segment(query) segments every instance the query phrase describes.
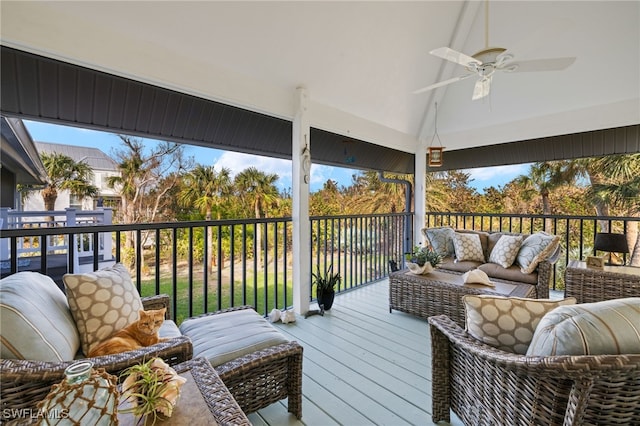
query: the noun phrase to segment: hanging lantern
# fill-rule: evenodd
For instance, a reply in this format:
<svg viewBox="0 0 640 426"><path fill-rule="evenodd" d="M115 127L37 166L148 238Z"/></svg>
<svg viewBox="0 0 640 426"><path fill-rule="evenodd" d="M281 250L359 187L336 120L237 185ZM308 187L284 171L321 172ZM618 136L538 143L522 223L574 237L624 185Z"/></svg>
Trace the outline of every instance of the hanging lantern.
<svg viewBox="0 0 640 426"><path fill-rule="evenodd" d="M117 409L119 394L117 387L117 378L107 373L102 369L94 370L92 361L80 361L69 366L65 371L65 379L58 384L53 385L50 392L44 400L37 405L41 414L40 425L109 425L118 424Z"/></svg>
<svg viewBox="0 0 640 426"><path fill-rule="evenodd" d="M428 148L428 167L441 167L443 164L443 152L444 148L441 143L440 138L437 131L437 119L438 107L436 101L435 106L435 117L434 134L431 141L430 145ZM434 142L437 140L439 146L434 146Z"/></svg>

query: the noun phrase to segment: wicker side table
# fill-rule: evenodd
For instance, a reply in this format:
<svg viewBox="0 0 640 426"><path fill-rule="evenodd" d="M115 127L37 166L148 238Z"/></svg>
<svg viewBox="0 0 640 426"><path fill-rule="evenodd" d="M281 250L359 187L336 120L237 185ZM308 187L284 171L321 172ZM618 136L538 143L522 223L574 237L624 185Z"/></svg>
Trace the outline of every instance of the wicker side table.
<svg viewBox="0 0 640 426"><path fill-rule="evenodd" d="M635 297L640 297L640 268L620 266L606 266L602 269L587 268L585 262L573 260L569 262L565 272L565 297L575 297L578 303L588 303L620 298Z"/></svg>

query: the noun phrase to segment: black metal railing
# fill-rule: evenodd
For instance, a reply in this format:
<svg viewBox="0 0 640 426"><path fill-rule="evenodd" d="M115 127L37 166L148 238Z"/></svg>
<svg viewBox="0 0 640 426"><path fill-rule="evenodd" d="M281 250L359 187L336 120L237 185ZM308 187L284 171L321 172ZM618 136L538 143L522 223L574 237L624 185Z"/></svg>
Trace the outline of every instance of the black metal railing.
<svg viewBox="0 0 640 426"><path fill-rule="evenodd" d="M164 223L4 229L0 231L0 253L9 254L2 262L2 276L25 270L35 270L51 276L62 286L62 274L69 272L93 271L117 261L127 265L142 296L165 293L171 296L173 317L178 321L191 316L227 307L249 304L265 315L273 308L284 309L293 304L292 261L292 223L290 218L278 218ZM401 263L405 252L413 245L412 214L396 214L314 217L310 221L311 245L303 259L308 259L312 273L332 268L342 276L338 292L347 291L388 276L390 260ZM426 226L450 226L454 228L529 233L543 230L562 237L563 254L554 271L554 289L563 289L564 268L570 259L581 259L594 252L593 245L596 230L626 233L632 227L638 227L638 218L617 217L521 215L429 212L426 217ZM52 249L41 242L53 237L66 240L65 249ZM102 254L97 245L112 241L112 257ZM34 247L19 256L18 244L27 241ZM80 256L86 253L93 253L88 259ZM311 288L312 300L316 295ZM86 244L93 244L88 251Z"/></svg>
<svg viewBox="0 0 640 426"><path fill-rule="evenodd" d="M595 233L600 232L614 232L627 234L632 225L637 228L640 223L640 218L634 217L607 217L585 216L555 215L492 214L482 213L455 213L429 212L426 216L426 227L449 226L458 229L468 229L492 232L515 232L527 234L542 231L561 236L562 254L553 271L553 290L564 290L564 269L570 260L582 260L587 256L596 253L594 247ZM622 262L627 264L627 254L622 254Z"/></svg>
<svg viewBox="0 0 640 426"><path fill-rule="evenodd" d="M265 316L272 308L285 309L293 304L292 262L292 223L290 218L186 222L4 229L0 231L0 242L10 255L3 263L2 276L25 270L35 270L51 276L63 289L62 274L93 271L120 261L128 267L141 295L169 294L172 302L172 316L179 322L187 317L228 307L249 304ZM402 259L403 245L410 236L406 235L406 223L412 220L412 214L388 214L355 216L315 217L311 219L311 244L308 257L312 271L334 265L334 272L340 272L343 278L338 291L346 291L385 277L388 273L388 261ZM66 240L62 250L48 250L43 241L53 237ZM112 258L99 252L97 245L106 240L112 241ZM30 256L18 257L18 243L26 240L31 244ZM81 250L90 240L94 246L92 250ZM77 256L85 252L93 254L85 258Z"/></svg>

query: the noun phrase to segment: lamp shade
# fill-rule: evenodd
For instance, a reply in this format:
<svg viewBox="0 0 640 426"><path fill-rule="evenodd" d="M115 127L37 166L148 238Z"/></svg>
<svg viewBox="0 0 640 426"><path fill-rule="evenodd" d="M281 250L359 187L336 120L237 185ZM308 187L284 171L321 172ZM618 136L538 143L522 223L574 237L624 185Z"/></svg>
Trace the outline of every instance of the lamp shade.
<svg viewBox="0 0 640 426"><path fill-rule="evenodd" d="M607 252L622 253L629 253L629 250L625 234L609 233L597 233L595 238L594 249Z"/></svg>

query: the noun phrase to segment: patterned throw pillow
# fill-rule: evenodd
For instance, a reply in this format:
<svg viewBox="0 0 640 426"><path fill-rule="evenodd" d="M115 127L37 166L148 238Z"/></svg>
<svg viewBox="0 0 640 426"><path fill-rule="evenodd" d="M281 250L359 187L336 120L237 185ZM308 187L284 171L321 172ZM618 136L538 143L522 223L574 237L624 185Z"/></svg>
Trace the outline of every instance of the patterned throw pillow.
<svg viewBox="0 0 640 426"><path fill-rule="evenodd" d="M454 244L456 260L459 261L472 261L485 262L484 255L479 235L455 232L453 240Z"/></svg>
<svg viewBox="0 0 640 426"><path fill-rule="evenodd" d="M0 281L0 314L1 334L0 357L4 359L24 359L38 361L56 362L73 360L80 347L80 338L69 308L65 295L51 278L36 272L24 272L14 273Z"/></svg>
<svg viewBox="0 0 640 426"><path fill-rule="evenodd" d="M582 355L610 355L640 353L640 298L627 298L559 307L548 314L539 322L526 355L537 356Z"/></svg>
<svg viewBox="0 0 640 426"><path fill-rule="evenodd" d="M453 228L447 227L442 227L438 228L425 228L423 232L432 249L444 257L452 256L455 255L454 243L453 242L454 232Z"/></svg>
<svg viewBox="0 0 640 426"><path fill-rule="evenodd" d="M576 299L572 297L561 300L554 300L521 298L487 295L464 295L463 300L466 312L466 329L470 335L488 345L496 347L501 350L525 355L530 344L537 326L546 313L561 305L570 305L576 303Z"/></svg>
<svg viewBox="0 0 640 426"><path fill-rule="evenodd" d="M503 267L506 268L510 267L514 262L518 254L522 244L523 236L502 235L491 252L489 258L489 262L498 264Z"/></svg>
<svg viewBox="0 0 640 426"><path fill-rule="evenodd" d="M63 280L67 290L67 298L80 335L83 353L88 354L92 348L116 332L137 320L139 310L143 308L140 296L132 281L129 273L123 265L118 263L112 267L90 273L78 274L64 274Z"/></svg>
<svg viewBox="0 0 640 426"><path fill-rule="evenodd" d="M537 232L524 240L516 258L516 262L521 268L521 272L527 274L532 273L537 267L539 263L543 261L554 253L558 246L560 241L560 237L542 232Z"/></svg>

